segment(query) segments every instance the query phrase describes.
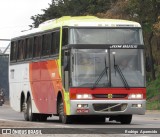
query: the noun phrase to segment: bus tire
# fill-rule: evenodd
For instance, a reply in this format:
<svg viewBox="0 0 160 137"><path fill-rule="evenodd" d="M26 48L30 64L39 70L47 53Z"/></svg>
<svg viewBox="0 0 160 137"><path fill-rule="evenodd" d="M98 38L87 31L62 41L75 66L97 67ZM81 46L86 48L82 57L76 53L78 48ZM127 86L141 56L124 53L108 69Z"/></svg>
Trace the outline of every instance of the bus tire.
<svg viewBox="0 0 160 137"><path fill-rule="evenodd" d="M27 108L28 120L31 121L36 121L36 114L32 113L32 107L31 103L31 99L30 96L27 102Z"/></svg>
<svg viewBox="0 0 160 137"><path fill-rule="evenodd" d="M23 111L24 115L24 117L25 121L29 121L29 119L28 115L29 117L28 112L26 107Z"/></svg>
<svg viewBox="0 0 160 137"><path fill-rule="evenodd" d="M61 99L58 105L59 119L62 123L67 124L71 123L71 117L66 115L64 111L64 104L62 99Z"/></svg>
<svg viewBox="0 0 160 137"><path fill-rule="evenodd" d="M120 115L120 120L121 124L130 124L132 120L132 115Z"/></svg>

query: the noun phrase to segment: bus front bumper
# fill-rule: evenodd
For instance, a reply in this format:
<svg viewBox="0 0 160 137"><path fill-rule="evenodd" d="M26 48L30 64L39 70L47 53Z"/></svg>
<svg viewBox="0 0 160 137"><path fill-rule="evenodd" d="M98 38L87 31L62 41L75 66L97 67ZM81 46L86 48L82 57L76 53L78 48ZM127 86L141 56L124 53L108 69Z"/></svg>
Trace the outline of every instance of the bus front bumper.
<svg viewBox="0 0 160 137"><path fill-rule="evenodd" d="M114 115L120 115L131 114L135 114L144 115L145 113L146 104L146 100L71 100L70 113L71 111L70 115L107 115L105 116Z"/></svg>

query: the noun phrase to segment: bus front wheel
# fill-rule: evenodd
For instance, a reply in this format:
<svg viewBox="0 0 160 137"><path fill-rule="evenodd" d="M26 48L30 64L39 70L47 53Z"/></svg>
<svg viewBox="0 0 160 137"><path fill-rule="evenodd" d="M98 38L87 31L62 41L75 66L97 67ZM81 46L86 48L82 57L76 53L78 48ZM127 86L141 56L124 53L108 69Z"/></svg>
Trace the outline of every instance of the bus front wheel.
<svg viewBox="0 0 160 137"><path fill-rule="evenodd" d="M58 105L59 119L62 123L66 124L71 123L71 117L66 115L64 111L64 104L62 99L61 99Z"/></svg>

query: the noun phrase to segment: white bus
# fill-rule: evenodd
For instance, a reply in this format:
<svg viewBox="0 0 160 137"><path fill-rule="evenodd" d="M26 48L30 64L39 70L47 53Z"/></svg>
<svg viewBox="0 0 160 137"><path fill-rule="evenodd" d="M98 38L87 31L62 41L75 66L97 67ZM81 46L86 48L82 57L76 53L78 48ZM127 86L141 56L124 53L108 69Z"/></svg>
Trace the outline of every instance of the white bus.
<svg viewBox="0 0 160 137"><path fill-rule="evenodd" d="M69 123L74 122L73 117L84 117L86 116L96 121L104 121L107 116L111 120L115 120L124 124L130 124L132 119L133 114L145 115L146 91L144 61L144 46L141 27L139 23L130 21L120 20L101 19L93 16L85 16L73 17L67 16L57 19L48 21L40 25L39 28L28 31L12 39L11 46L9 75L10 95L10 103L12 108L17 111L24 113L25 120L33 121L36 120L46 120L48 116L57 115L63 123Z"/></svg>

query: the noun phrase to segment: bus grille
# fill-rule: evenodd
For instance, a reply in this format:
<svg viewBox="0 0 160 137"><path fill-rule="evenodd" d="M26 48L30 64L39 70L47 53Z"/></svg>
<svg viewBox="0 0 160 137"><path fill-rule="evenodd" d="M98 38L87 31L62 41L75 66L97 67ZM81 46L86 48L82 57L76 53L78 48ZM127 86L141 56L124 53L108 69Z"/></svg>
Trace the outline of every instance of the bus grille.
<svg viewBox="0 0 160 137"><path fill-rule="evenodd" d="M106 112L119 111L123 111L127 108L127 104L126 103L120 104L122 103L114 103L110 104L93 104L93 107L95 111Z"/></svg>
<svg viewBox="0 0 160 137"><path fill-rule="evenodd" d="M93 94L93 97L98 98L111 98L109 97L114 98L126 98L127 96L127 94ZM111 96L110 97L110 95L111 95Z"/></svg>

